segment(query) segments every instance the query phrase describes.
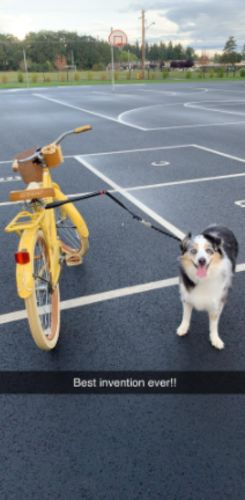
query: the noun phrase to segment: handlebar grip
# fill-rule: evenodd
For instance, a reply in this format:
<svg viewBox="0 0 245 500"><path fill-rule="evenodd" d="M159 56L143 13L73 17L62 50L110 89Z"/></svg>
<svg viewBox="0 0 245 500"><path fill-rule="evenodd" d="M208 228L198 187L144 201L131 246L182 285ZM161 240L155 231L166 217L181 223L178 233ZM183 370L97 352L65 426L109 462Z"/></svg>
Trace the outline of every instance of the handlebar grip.
<svg viewBox="0 0 245 500"><path fill-rule="evenodd" d="M92 129L92 126L90 125L83 125L85 126L78 127L73 130L73 132L77 134L88 131Z"/></svg>

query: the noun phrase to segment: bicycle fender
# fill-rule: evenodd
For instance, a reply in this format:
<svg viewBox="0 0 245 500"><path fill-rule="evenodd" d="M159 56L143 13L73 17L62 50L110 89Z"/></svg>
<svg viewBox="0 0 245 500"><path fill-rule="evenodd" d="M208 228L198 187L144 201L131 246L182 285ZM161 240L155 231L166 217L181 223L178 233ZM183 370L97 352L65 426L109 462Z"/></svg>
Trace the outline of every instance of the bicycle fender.
<svg viewBox="0 0 245 500"><path fill-rule="evenodd" d="M80 213L75 206L71 203L68 204L62 207L62 210L67 213L68 217L69 215L73 221L76 225L79 233L81 237L86 239L89 237L89 233L87 225L85 221ZM58 189L57 190L57 185L53 184L53 186L55 190L55 200L60 201L66 200L67 196L62 193L63 192Z"/></svg>
<svg viewBox="0 0 245 500"><path fill-rule="evenodd" d="M36 239L37 232L36 228L31 228L24 231L21 236L18 248L18 251L22 251L24 250L28 252L30 256L30 262L25 264L16 264L16 277L17 291L20 298L25 299L29 297L32 293L34 289L33 266L33 259L34 247Z"/></svg>

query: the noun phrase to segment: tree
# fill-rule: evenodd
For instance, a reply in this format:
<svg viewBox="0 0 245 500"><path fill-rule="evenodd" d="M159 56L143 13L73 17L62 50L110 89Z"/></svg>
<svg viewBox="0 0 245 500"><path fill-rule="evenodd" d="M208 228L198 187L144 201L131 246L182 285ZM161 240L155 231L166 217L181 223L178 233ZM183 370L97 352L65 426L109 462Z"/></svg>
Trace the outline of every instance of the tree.
<svg viewBox="0 0 245 500"><path fill-rule="evenodd" d="M168 60L174 59L174 55L173 46L172 42L170 41L167 47L167 53L166 55Z"/></svg>
<svg viewBox="0 0 245 500"><path fill-rule="evenodd" d="M229 54L236 51L237 45L235 38L232 36L230 36L227 41L224 47L224 52Z"/></svg>
<svg viewBox="0 0 245 500"><path fill-rule="evenodd" d="M17 70L21 61L23 58L23 52L22 48L21 43L17 38L12 35L6 34L0 34L0 70L4 71L7 70Z"/></svg>
<svg viewBox="0 0 245 500"><path fill-rule="evenodd" d="M183 60L185 57L185 55L183 47L181 44L178 44L173 47L173 58L179 60Z"/></svg>
<svg viewBox="0 0 245 500"><path fill-rule="evenodd" d="M218 64L222 62L222 55L219 53L215 53L213 57L213 62L216 64Z"/></svg>
<svg viewBox="0 0 245 500"><path fill-rule="evenodd" d="M185 54L186 59L188 59L194 61L197 57L193 48L188 46L186 49Z"/></svg>
<svg viewBox="0 0 245 500"><path fill-rule="evenodd" d="M244 61L245 59L245 45L244 43L241 55L242 60Z"/></svg>
<svg viewBox="0 0 245 500"><path fill-rule="evenodd" d="M57 31L45 30L28 33L22 42L12 35L0 34L0 71L23 69L23 49L25 50L29 71L52 71L58 68L60 69L75 64L78 69L92 69L94 65L106 67L111 59L111 49L109 43L106 41L96 39L91 36L81 36L77 33L64 30ZM167 45L161 41L160 44L154 44L148 47L147 56L151 62L157 62L163 64L164 61L179 60L193 60L195 56L194 50L190 47L185 48L180 44L175 45L170 41ZM141 59L141 48L138 41L134 45L128 44L123 48L125 53L121 53L121 59L127 60L129 50L130 56L130 60ZM120 53L119 49L115 48L115 60L120 61Z"/></svg>
<svg viewBox="0 0 245 500"><path fill-rule="evenodd" d="M157 44L153 44L150 48L148 52L148 56L149 60L154 61L158 61L161 57L160 58L160 53L159 46Z"/></svg>
<svg viewBox="0 0 245 500"><path fill-rule="evenodd" d="M235 38L232 36L230 36L227 41L225 45L223 50L223 54L221 60L223 63L230 64L234 64L241 61L241 56L242 55L237 52L236 53L237 44Z"/></svg>
<svg viewBox="0 0 245 500"><path fill-rule="evenodd" d="M129 52L131 51L123 50L121 51L120 51L118 56L118 60L123 63L134 62L137 60L137 56L136 58L135 54Z"/></svg>

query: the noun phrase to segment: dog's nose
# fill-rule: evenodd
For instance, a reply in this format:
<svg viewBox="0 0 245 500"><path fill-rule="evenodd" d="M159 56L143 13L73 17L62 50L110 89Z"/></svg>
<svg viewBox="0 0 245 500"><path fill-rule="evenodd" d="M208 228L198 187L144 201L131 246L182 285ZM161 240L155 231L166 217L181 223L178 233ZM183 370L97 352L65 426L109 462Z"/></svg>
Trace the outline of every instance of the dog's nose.
<svg viewBox="0 0 245 500"><path fill-rule="evenodd" d="M207 263L206 262L205 258L199 258L198 263L202 266L203 266Z"/></svg>

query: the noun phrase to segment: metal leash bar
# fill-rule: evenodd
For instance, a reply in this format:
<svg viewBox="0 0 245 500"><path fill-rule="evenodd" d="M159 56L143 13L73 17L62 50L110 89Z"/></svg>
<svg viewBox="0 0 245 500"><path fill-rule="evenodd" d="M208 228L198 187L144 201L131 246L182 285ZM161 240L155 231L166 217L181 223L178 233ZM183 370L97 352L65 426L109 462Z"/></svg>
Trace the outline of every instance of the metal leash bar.
<svg viewBox="0 0 245 500"><path fill-rule="evenodd" d="M45 209L51 209L60 207L68 203L72 203L78 201L80 201L103 195L107 196L111 199L130 214L134 219L141 223L146 227L154 230L179 242L182 239L152 224L133 212L122 202L108 191L103 190L101 191L94 192L87 194L78 196L64 200L60 201L55 201L50 203L45 206Z"/></svg>

